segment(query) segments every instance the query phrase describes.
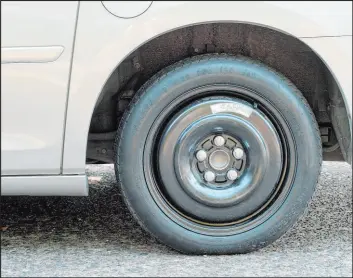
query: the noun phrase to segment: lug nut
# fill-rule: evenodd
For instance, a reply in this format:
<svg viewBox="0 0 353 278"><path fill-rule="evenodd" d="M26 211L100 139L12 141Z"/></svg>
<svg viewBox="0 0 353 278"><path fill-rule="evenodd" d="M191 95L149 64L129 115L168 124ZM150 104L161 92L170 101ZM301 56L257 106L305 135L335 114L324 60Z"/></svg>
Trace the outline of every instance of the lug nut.
<svg viewBox="0 0 353 278"><path fill-rule="evenodd" d="M199 150L196 154L196 156L197 160L201 162L205 160L207 158L207 154L206 151L202 150Z"/></svg>
<svg viewBox="0 0 353 278"><path fill-rule="evenodd" d="M235 170L230 170L227 172L227 176L228 180L229 180L233 181L237 179L238 175L237 171Z"/></svg>
<svg viewBox="0 0 353 278"><path fill-rule="evenodd" d="M216 136L214 139L214 144L219 147L224 145L225 143L225 139L221 136Z"/></svg>
<svg viewBox="0 0 353 278"><path fill-rule="evenodd" d="M240 148L234 148L233 152L233 156L237 159L239 160L240 159L244 156L244 150Z"/></svg>
<svg viewBox="0 0 353 278"><path fill-rule="evenodd" d="M215 180L215 175L214 173L210 171L206 171L204 175L204 179L208 182L211 182Z"/></svg>

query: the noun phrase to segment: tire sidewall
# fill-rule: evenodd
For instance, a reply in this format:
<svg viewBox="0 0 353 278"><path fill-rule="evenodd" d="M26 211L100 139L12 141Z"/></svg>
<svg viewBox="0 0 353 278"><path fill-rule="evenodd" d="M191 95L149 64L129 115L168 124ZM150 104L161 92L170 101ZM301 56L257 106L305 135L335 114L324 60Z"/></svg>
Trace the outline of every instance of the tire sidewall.
<svg viewBox="0 0 353 278"><path fill-rule="evenodd" d="M176 249L193 253L204 253L208 252L217 253L240 253L255 250L272 242L286 232L296 221L305 209L313 194L321 164L321 151L318 139L318 128L309 106L301 94L291 82L279 74L265 66L245 58L212 56L203 58L191 59L170 67L159 73L140 89L133 101L130 109L124 116L120 129L116 147L116 169L117 177L129 207L144 227L162 241ZM290 192L280 208L265 222L253 229L243 233L230 236L218 237L198 234L180 226L165 215L152 198L145 180L143 162L145 141L155 120L167 105L187 91L200 86L225 83L245 87L254 91L275 106L290 127L296 147L297 167Z"/></svg>

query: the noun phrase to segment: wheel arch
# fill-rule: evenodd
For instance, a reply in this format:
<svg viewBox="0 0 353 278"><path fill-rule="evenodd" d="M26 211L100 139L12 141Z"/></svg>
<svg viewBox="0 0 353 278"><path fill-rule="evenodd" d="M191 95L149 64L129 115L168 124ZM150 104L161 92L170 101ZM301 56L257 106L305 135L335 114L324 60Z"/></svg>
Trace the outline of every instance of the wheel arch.
<svg viewBox="0 0 353 278"><path fill-rule="evenodd" d="M70 93L69 97L64 148L63 163L62 168L64 173L79 173L84 172L88 135L93 115L107 92L105 89L108 83L112 81L112 77L117 74L117 69L135 52L150 42L164 36L185 28L189 28L195 26L203 26L215 23L224 24L240 25L245 24L262 28L275 32L282 35L292 37L306 45L308 48L316 54L318 59L325 65L328 75L333 80L333 87L337 88L334 94L339 101L343 101L346 113L345 117L351 122L349 102L345 97L352 92L343 92L342 87L349 88L349 86L342 86L340 80L340 76L336 76L335 71L330 68L330 63L326 57L328 53L321 53L319 48L313 49L307 42L300 38L301 31L304 31L302 24L296 29L293 23L289 29L286 23L284 29L277 26L267 25L266 19L265 22L229 20L209 20L198 22L187 22L191 19L187 19L184 23L179 23L176 27L170 24L162 28L156 28L156 33L153 29L155 23L150 26L151 30L149 34L153 33L153 36L148 37L144 36L139 40L138 44L127 42L127 45L121 46L121 41L115 40L109 44L101 48L97 56L92 60L99 67L88 74L81 74L77 72L82 68L79 62L81 58L76 56L76 51L79 51L79 41L75 47L75 58L73 62L73 67ZM86 88L88 89L89 84L93 85L91 94L87 97L83 108L82 104L76 104L80 101L79 92ZM109 62L107 56L117 49L123 50L119 54L115 56L120 58ZM129 29L131 35L137 35L141 26L139 23ZM93 73L98 71L100 66L102 66L99 76L93 83L89 80ZM336 46L340 48L336 42L330 42L330 46ZM318 26L309 20L305 20L306 23L310 22L319 30ZM77 108L82 108L82 109L79 116ZM126 37L126 33L122 37L122 42ZM349 135L351 139L351 130L349 130ZM158 33L158 29L164 31ZM79 61L75 66L75 60ZM322 30L317 33L322 33Z"/></svg>

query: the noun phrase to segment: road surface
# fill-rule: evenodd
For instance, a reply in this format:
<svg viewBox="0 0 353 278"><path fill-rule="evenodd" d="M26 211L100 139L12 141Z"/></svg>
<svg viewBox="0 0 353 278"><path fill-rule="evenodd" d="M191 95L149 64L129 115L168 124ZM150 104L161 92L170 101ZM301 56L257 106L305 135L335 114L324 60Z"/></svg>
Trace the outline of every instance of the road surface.
<svg viewBox="0 0 353 278"><path fill-rule="evenodd" d="M186 256L174 251L159 243L137 225L127 210L117 189L112 165L90 165L86 167L90 182L90 197L2 197L1 206L1 273L2 277L47 276L74 276L78 277L101 276L237 276L341 276L352 277L352 173L351 166L345 163L325 162L323 167L316 193L308 212L290 232L270 246L254 253L243 255L211 256Z"/></svg>

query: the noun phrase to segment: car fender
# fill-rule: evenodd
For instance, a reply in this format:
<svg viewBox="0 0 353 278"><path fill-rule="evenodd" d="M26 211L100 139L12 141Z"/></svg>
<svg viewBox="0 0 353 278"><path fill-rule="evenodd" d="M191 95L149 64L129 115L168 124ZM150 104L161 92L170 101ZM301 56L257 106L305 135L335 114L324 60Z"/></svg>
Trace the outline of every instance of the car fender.
<svg viewBox="0 0 353 278"><path fill-rule="evenodd" d="M84 1L80 4L70 82L67 110L63 153L62 174L81 174L85 172L86 147L89 128L92 115L98 99L107 80L117 66L131 53L143 44L156 37L179 28L197 24L216 22L224 22L245 23L258 25L273 29L300 39L315 51L332 72L344 94L347 108L350 114L352 110L351 103L352 87L351 74L352 60L350 51L350 59L341 53L347 53L338 40L327 40L324 47L312 38L321 37L331 37L348 36L351 40L352 26L351 11L352 3L336 5L322 3L316 4L327 9L338 9L321 16L315 16L315 11L309 9L315 2L294 2L284 1L280 2L269 1L248 2L244 1L176 2L154 2L145 12L134 18L120 18L109 12L100 1ZM329 24L336 21L340 14L342 19L336 24Z"/></svg>

